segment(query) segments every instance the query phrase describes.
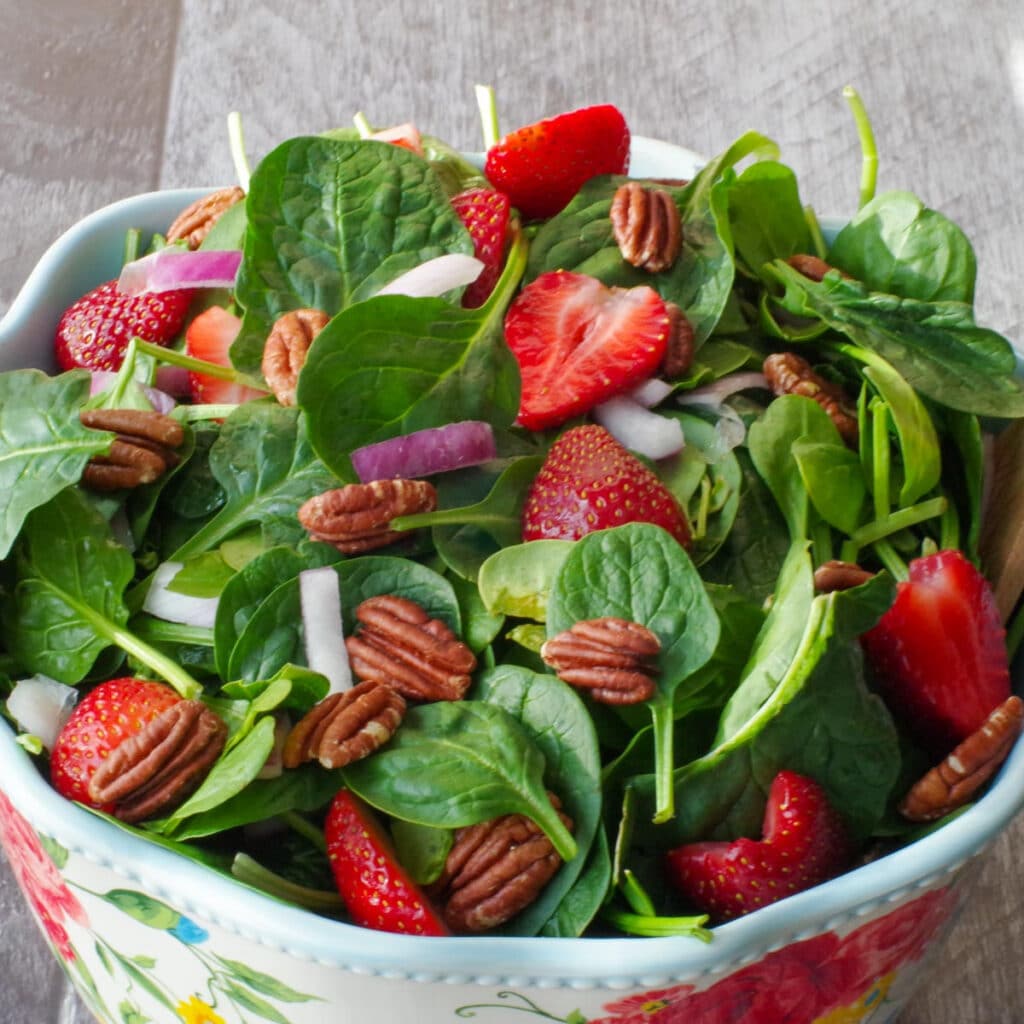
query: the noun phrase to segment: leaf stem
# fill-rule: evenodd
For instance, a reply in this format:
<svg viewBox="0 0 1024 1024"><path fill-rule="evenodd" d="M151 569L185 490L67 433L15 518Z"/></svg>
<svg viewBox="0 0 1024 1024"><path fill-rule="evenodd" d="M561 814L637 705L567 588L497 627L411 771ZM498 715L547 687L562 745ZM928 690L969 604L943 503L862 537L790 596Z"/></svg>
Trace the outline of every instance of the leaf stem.
<svg viewBox="0 0 1024 1024"><path fill-rule="evenodd" d="M887 571L898 581L905 581L909 579L909 571L907 565L889 541L882 540L873 544L873 550Z"/></svg>
<svg viewBox="0 0 1024 1024"><path fill-rule="evenodd" d="M493 87L477 84L475 88L476 101L480 112L484 145L485 150L490 150L500 139L496 102Z"/></svg>
<svg viewBox="0 0 1024 1024"><path fill-rule="evenodd" d="M295 904L309 910L322 913L336 913L344 910L344 904L340 896L334 892L318 890L297 884L270 870L245 853L238 852L231 865L231 875L241 882L284 901Z"/></svg>
<svg viewBox="0 0 1024 1024"><path fill-rule="evenodd" d="M359 135L360 139L368 139L373 133L373 128L364 112L358 111L353 117L353 123Z"/></svg>
<svg viewBox="0 0 1024 1024"><path fill-rule="evenodd" d="M656 806L652 821L656 824L661 824L672 819L675 814L673 777L674 759L674 715L671 701L655 698L649 704L653 720L654 752L655 792Z"/></svg>
<svg viewBox="0 0 1024 1024"><path fill-rule="evenodd" d="M828 248L824 238L818 218L816 213L812 206L808 205L804 208L805 219L810 235L814 252L819 258L824 259L827 253Z"/></svg>
<svg viewBox="0 0 1024 1024"><path fill-rule="evenodd" d="M227 120L230 151L239 185L244 192L248 193L250 184L251 172L245 149L244 137L242 125L241 114L235 110L228 114Z"/></svg>
<svg viewBox="0 0 1024 1024"><path fill-rule="evenodd" d="M176 350L135 339L138 351L151 356L161 362L177 366L218 379L236 383L259 390L266 389L262 383L240 372L233 367L226 366L189 356Z"/></svg>
<svg viewBox="0 0 1024 1024"><path fill-rule="evenodd" d="M860 528L851 535L850 541L857 549L873 544L893 534L941 515L945 510L948 500L944 497L936 497L909 507L897 510Z"/></svg>
<svg viewBox="0 0 1024 1024"><path fill-rule="evenodd" d="M880 520L887 516L891 510L890 477L890 453L888 427L889 411L886 403L876 399L871 402L869 407L872 415L872 441L873 493L875 517Z"/></svg>
<svg viewBox="0 0 1024 1024"><path fill-rule="evenodd" d="M708 919L708 915L669 917L636 914L605 907L600 913L603 918L627 934L649 937L680 936L687 936L709 943L713 937L712 932L704 926Z"/></svg>
<svg viewBox="0 0 1024 1024"><path fill-rule="evenodd" d="M843 95L849 106L853 115L860 143L862 155L862 164L858 210L874 198L876 188L878 157L875 138L867 112L859 95L851 85L843 88Z"/></svg>
<svg viewBox="0 0 1024 1024"><path fill-rule="evenodd" d="M126 265L134 261L138 258L141 244L141 231L137 228L130 228L125 235L122 265Z"/></svg>
<svg viewBox="0 0 1024 1024"><path fill-rule="evenodd" d="M287 811L280 815L281 820L295 832L305 838L317 849L323 853L327 854L327 843L323 832L301 815L293 811Z"/></svg>

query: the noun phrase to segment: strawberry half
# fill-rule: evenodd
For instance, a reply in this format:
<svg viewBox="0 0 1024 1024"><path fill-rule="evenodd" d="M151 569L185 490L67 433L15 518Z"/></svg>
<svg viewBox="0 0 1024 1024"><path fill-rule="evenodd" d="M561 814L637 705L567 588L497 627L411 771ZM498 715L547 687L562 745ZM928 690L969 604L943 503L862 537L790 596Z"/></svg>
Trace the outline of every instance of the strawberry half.
<svg viewBox="0 0 1024 1024"><path fill-rule="evenodd" d="M525 499L522 520L524 541L543 539L578 539L588 533L633 522L646 522L663 527L685 547L690 543L690 531L688 521L677 501L657 476L624 447L603 426L585 425L567 430L552 446Z"/></svg>
<svg viewBox="0 0 1024 1024"><path fill-rule="evenodd" d="M389 839L370 808L350 791L343 789L334 797L325 825L328 855L338 890L354 922L365 927L390 932L433 936L450 934L447 927L422 892L400 864Z"/></svg>
<svg viewBox="0 0 1024 1024"><path fill-rule="evenodd" d="M229 351L241 328L241 320L220 306L211 306L192 320L186 332L186 355L221 366L231 367ZM193 402L200 404L239 404L252 399L263 397L266 393L235 382L199 372L189 371L189 379Z"/></svg>
<svg viewBox="0 0 1024 1024"><path fill-rule="evenodd" d="M648 285L628 289L608 288L594 277L565 271L543 273L521 291L505 316L505 338L520 367L521 393L518 423L532 431L556 426L652 376L663 360L671 325L664 301Z"/></svg>
<svg viewBox="0 0 1024 1024"><path fill-rule="evenodd" d="M504 262L511 208L508 196L492 189L479 187L469 189L452 198L451 204L469 232L474 244L474 255L485 265L479 277L467 287L462 300L463 308L476 308L482 305L490 295L500 276Z"/></svg>
<svg viewBox="0 0 1024 1024"><path fill-rule="evenodd" d="M91 806L97 806L88 795L89 782L100 763L125 740L133 736L157 716L183 699L170 687L161 683L128 677L102 682L79 702L58 736L50 758L50 774L53 787L66 798Z"/></svg>
<svg viewBox="0 0 1024 1024"><path fill-rule="evenodd" d="M526 219L548 218L563 209L586 181L599 174L624 174L628 168L630 141L630 133L622 113L613 105L597 105L561 114L521 128L506 135L487 151L484 171L487 179L497 188L509 196L513 204Z"/></svg>
<svg viewBox="0 0 1024 1024"><path fill-rule="evenodd" d="M62 371L80 367L95 370L115 371L120 368L128 344L136 337L153 344L166 345L176 337L182 328L193 294L193 290L178 290L127 297L118 290L116 281L109 281L81 297L64 312L57 327L55 338L55 355Z"/></svg>
<svg viewBox="0 0 1024 1024"><path fill-rule="evenodd" d="M887 704L913 734L936 756L942 757L984 724L990 713L1010 695L1010 677L1004 630L990 586L982 575L959 551L947 550L913 560L909 566L909 580L899 583L894 603L873 629L862 637L863 646Z"/></svg>
<svg viewBox="0 0 1024 1024"><path fill-rule="evenodd" d="M818 884L846 869L853 851L843 819L830 804L822 788L814 780L785 769L776 775L769 790L761 841L743 837L732 841L687 844L671 851L665 856L669 878L692 903L718 920L732 919Z"/></svg>

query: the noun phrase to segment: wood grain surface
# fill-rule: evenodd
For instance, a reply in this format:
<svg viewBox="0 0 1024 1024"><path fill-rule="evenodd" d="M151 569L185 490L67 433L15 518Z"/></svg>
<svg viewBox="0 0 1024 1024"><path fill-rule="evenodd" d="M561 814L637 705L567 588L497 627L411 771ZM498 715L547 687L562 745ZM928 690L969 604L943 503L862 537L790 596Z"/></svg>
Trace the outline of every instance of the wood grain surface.
<svg viewBox="0 0 1024 1024"><path fill-rule="evenodd" d="M660 137L712 154L749 127L774 137L799 176L804 197L821 213L849 214L855 207L859 172L858 143L840 91L848 82L859 89L872 115L881 156L878 188L909 187L959 222L974 242L979 262L978 318L1024 343L1024 201L1024 11L1019 0L880 0L796 2L564 0L376 0L372 3L260 0L51 0L47 3L0 0L0 202L6 243L0 251L0 313L51 240L85 213L121 196L160 187L223 184L234 180L224 123L228 110L243 112L248 150L254 159L288 136L349 123L358 109L379 125L409 120L463 148L480 147L473 83L494 84L505 129L588 102L615 102L637 134ZM1024 1019L1024 908L1019 867L1024 821L1018 820L985 857L972 900L903 1024L1017 1024ZM0 860L0 1023L7 1024L85 1024L91 1018L65 986Z"/></svg>

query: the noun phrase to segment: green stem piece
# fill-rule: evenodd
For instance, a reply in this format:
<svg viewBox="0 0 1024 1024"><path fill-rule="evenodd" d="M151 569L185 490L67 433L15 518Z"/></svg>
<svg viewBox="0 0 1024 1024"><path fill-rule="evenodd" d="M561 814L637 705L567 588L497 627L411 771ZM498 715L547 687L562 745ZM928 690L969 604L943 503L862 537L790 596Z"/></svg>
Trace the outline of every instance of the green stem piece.
<svg viewBox="0 0 1024 1024"><path fill-rule="evenodd" d="M876 399L871 402L869 407L872 415L872 441L873 493L875 518L881 520L891 512L890 478L890 453L888 428L889 412L887 403Z"/></svg>
<svg viewBox="0 0 1024 1024"><path fill-rule="evenodd" d="M138 259L140 250L141 240L141 231L136 228L130 228L125 235L122 265L126 265Z"/></svg>
<svg viewBox="0 0 1024 1024"><path fill-rule="evenodd" d="M231 875L241 882L286 902L294 904L315 912L324 913L336 913L344 911L344 903L337 893L309 888L290 881L265 867L248 855L240 852L234 858L231 868Z"/></svg>
<svg viewBox="0 0 1024 1024"><path fill-rule="evenodd" d="M494 91L492 87L478 84L475 88L475 94L481 118L484 146L485 150L490 150L500 139L496 104Z"/></svg>
<svg viewBox="0 0 1024 1024"><path fill-rule="evenodd" d="M633 872L628 868L623 871L620 887L621 891L633 911L637 914L650 917L656 916L656 909L652 901Z"/></svg>
<svg viewBox="0 0 1024 1024"><path fill-rule="evenodd" d="M946 497L936 497L906 508L900 509L882 518L865 525L851 535L850 540L857 549L873 544L893 534L943 514L947 504Z"/></svg>
<svg viewBox="0 0 1024 1024"><path fill-rule="evenodd" d="M368 139L373 133L373 128L364 112L360 111L353 116L353 123L361 139Z"/></svg>
<svg viewBox="0 0 1024 1024"><path fill-rule="evenodd" d="M878 157L874 135L868 115L859 94L850 85L843 88L843 95L849 106L853 115L860 143L862 155L862 165L858 208L861 208L874 198L876 188Z"/></svg>
<svg viewBox="0 0 1024 1024"><path fill-rule="evenodd" d="M602 917L617 928L628 934L647 937L685 936L709 943L713 937L711 931L704 927L708 919L708 915L699 915L688 917L664 917L629 913L610 908L606 908L600 912Z"/></svg>
<svg viewBox="0 0 1024 1024"><path fill-rule="evenodd" d="M905 581L909 579L909 571L907 565L888 541L882 540L873 544L873 549L880 562L896 581Z"/></svg>
<svg viewBox="0 0 1024 1024"><path fill-rule="evenodd" d="M812 206L808 205L804 207L805 220L810 234L815 255L822 259L826 256L828 247L824 238L817 215Z"/></svg>
<svg viewBox="0 0 1024 1024"><path fill-rule="evenodd" d="M225 366L192 357L181 352L135 339L138 351L149 355L161 362L177 366L218 379L236 383L259 390L265 389L265 385L229 366Z"/></svg>
<svg viewBox="0 0 1024 1024"><path fill-rule="evenodd" d="M280 817L291 829L306 839L315 847L323 853L327 855L327 843L323 832L299 814L293 811L283 813Z"/></svg>
<svg viewBox="0 0 1024 1024"><path fill-rule="evenodd" d="M246 153L240 112L234 111L229 113L227 121L230 151L238 182L243 191L248 194L251 176L251 171Z"/></svg>
<svg viewBox="0 0 1024 1024"><path fill-rule="evenodd" d="M649 704L653 721L653 730L655 749L655 786L656 806L653 820L654 824L661 824L672 819L675 815L673 778L674 758L674 710L671 700L659 699L655 697Z"/></svg>

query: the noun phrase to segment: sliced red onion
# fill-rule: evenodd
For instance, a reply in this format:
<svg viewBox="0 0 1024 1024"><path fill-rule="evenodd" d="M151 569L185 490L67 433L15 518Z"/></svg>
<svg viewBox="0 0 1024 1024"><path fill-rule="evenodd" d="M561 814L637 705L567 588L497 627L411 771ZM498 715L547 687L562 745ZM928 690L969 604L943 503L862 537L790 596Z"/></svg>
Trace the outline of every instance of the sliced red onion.
<svg viewBox="0 0 1024 1024"><path fill-rule="evenodd" d="M158 388L144 387L143 391L155 411L168 415L175 407L177 403L171 395ZM113 386L117 378L117 373L112 371L95 370L91 372L90 391L90 397L106 392Z"/></svg>
<svg viewBox="0 0 1024 1024"><path fill-rule="evenodd" d="M191 393L189 371L185 367L167 364L160 364L156 370L155 381L158 389L167 394L176 398L189 397Z"/></svg>
<svg viewBox="0 0 1024 1024"><path fill-rule="evenodd" d="M653 412L625 395L615 397L595 407L592 411L595 420L604 427L625 447L653 460L663 459L680 451L685 443L682 428L679 421Z"/></svg>
<svg viewBox="0 0 1024 1024"><path fill-rule="evenodd" d="M750 389L760 389L769 390L769 385L764 374L756 371L748 371L729 374L711 383L687 392L680 392L677 396L677 401L683 405L699 404L713 406L718 406L727 398L740 391Z"/></svg>
<svg viewBox="0 0 1024 1024"><path fill-rule="evenodd" d="M198 250L191 251L172 247L168 247L128 263L123 267L118 282L118 290L129 296L189 288L233 288L242 256L239 250L214 251Z"/></svg>
<svg viewBox="0 0 1024 1024"><path fill-rule="evenodd" d="M73 711L79 695L77 690L43 675L38 675L17 682L7 700L7 710L25 732L38 737L48 750L52 750L61 730Z"/></svg>
<svg viewBox="0 0 1024 1024"><path fill-rule="evenodd" d="M203 598L175 592L167 588L184 564L179 562L169 561L161 564L154 572L152 582L143 604L143 610L157 618L167 621L198 627L213 628L218 604L218 598Z"/></svg>
<svg viewBox="0 0 1024 1024"><path fill-rule="evenodd" d="M379 290L376 295L403 295L415 298L438 297L456 288L473 283L483 270L484 264L475 257L460 253L450 253L429 260L400 275Z"/></svg>
<svg viewBox="0 0 1024 1024"><path fill-rule="evenodd" d="M672 385L659 378L651 378L627 392L628 397L648 409L653 408L662 402L674 389Z"/></svg>
<svg viewBox="0 0 1024 1024"><path fill-rule="evenodd" d="M330 566L302 571L299 575L300 601L306 655L308 668L327 677L331 694L351 689L353 683L352 672L344 639L338 577L334 569Z"/></svg>
<svg viewBox="0 0 1024 1024"><path fill-rule="evenodd" d="M489 423L469 420L453 423L437 428L429 428L369 445L352 452L351 460L357 474L364 484L379 479L416 478L475 465L497 458L497 451L493 431Z"/></svg>

